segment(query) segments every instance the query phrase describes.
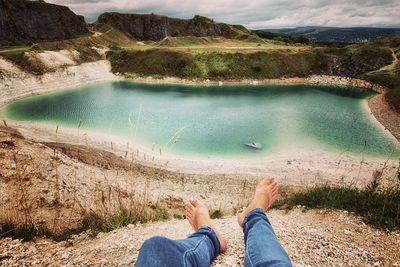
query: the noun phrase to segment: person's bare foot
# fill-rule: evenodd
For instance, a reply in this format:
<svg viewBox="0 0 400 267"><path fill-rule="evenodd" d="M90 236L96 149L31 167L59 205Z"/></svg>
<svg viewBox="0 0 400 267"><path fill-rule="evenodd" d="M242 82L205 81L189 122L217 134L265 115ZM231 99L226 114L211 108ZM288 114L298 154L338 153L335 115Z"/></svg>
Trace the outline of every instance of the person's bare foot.
<svg viewBox="0 0 400 267"><path fill-rule="evenodd" d="M274 178L268 177L260 181L256 188L254 196L250 204L246 207L244 211L238 214L237 218L239 226L243 227L243 221L247 214L251 211L256 208L260 208L266 211L273 203L276 199L278 194L278 185Z"/></svg>
<svg viewBox="0 0 400 267"><path fill-rule="evenodd" d="M214 226L211 219L209 215L208 207L200 201L196 199L192 199L185 205L185 215L188 221L196 232L201 226L207 226L211 228L216 234L219 240L221 246L220 251L222 253L226 251L227 247L227 243L226 239L221 236Z"/></svg>

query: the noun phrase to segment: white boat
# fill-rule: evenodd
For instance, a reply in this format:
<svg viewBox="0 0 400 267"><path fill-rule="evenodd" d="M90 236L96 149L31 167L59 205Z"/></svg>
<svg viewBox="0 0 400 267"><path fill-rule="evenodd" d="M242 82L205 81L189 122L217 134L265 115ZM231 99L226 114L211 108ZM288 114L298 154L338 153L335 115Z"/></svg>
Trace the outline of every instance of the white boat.
<svg viewBox="0 0 400 267"><path fill-rule="evenodd" d="M247 146L255 149L261 149L262 147L261 143L251 142L253 143L249 143L245 145Z"/></svg>

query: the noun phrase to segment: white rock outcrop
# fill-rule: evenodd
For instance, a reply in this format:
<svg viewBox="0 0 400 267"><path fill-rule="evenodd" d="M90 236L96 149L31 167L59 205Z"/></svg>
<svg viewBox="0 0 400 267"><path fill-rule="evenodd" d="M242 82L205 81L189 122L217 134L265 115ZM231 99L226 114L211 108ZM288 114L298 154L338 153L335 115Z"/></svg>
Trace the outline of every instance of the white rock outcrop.
<svg viewBox="0 0 400 267"><path fill-rule="evenodd" d="M1 105L14 99L37 94L69 88L76 87L92 83L115 80L118 78L111 72L111 66L109 61L103 60L60 68L53 72L48 72L43 75L38 76L25 72L10 62L5 59L0 57L0 105Z"/></svg>
<svg viewBox="0 0 400 267"><path fill-rule="evenodd" d="M311 84L331 85L338 86L342 86L369 89L378 93L383 93L385 89L385 88L381 86L364 80L347 77L334 76L322 75L313 75L306 79Z"/></svg>

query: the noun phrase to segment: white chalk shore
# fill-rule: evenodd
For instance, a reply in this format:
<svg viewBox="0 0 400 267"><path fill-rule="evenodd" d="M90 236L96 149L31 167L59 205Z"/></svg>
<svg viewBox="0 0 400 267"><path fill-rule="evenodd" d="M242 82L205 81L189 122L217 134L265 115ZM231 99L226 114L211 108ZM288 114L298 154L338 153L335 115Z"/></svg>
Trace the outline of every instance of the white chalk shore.
<svg viewBox="0 0 400 267"><path fill-rule="evenodd" d="M345 151L339 151L325 150L310 143L304 144L303 149L297 151L291 150L289 146L273 153L253 158L218 158L177 155L163 151L159 153L159 147L147 148L138 143L115 135L101 133L84 129L71 128L53 125L47 125L10 121L9 126L18 129L26 138L41 142L58 142L91 147L111 152L121 157L146 165L160 167L179 172L202 174L244 174L261 177L267 174L275 176L284 184L302 186L324 182L350 182L356 185L362 185L371 178L374 171L380 169L385 165L384 177L388 179L395 177L399 160L351 154Z"/></svg>

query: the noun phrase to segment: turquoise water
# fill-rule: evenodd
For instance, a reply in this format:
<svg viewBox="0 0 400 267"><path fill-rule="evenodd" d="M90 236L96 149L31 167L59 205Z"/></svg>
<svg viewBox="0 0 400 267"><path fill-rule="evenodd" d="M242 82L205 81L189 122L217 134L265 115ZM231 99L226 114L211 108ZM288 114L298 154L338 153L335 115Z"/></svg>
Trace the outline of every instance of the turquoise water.
<svg viewBox="0 0 400 267"><path fill-rule="evenodd" d="M202 155L223 157L242 156L256 156L288 148L293 149L310 149L310 144L314 144L318 148L341 152L346 151L387 157L400 155L400 148L382 129L372 122L364 106L371 94L361 90L303 85L218 86L208 87L204 86L160 85L141 84L123 81L92 85L60 92L25 98L11 103L4 107L2 111L6 117L14 120L50 123L55 125L75 127L81 122L80 127L120 136L145 145L150 148L154 145L168 151L180 154ZM244 145L251 142L259 142L264 147L260 150L254 150Z"/></svg>

